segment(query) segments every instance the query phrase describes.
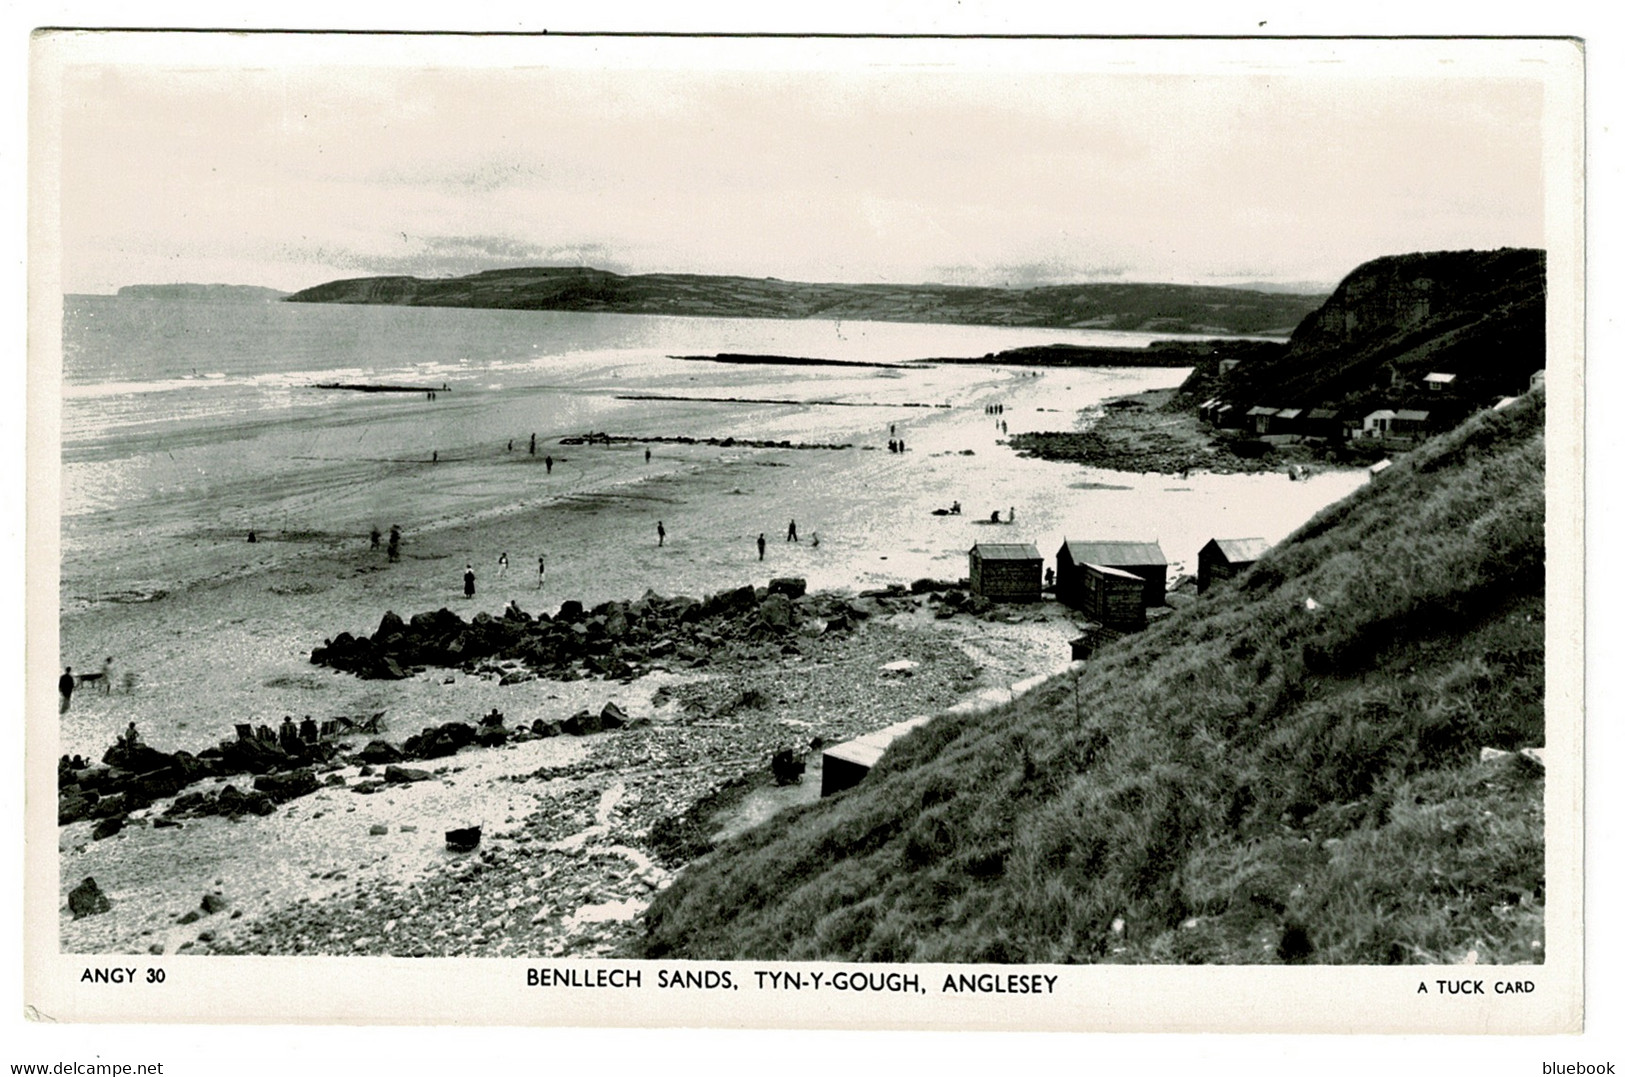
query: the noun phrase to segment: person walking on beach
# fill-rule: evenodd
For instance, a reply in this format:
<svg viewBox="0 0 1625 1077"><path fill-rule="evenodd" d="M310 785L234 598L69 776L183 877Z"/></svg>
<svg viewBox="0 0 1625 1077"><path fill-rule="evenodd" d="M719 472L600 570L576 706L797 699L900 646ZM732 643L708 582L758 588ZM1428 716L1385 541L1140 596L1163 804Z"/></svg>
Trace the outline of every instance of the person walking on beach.
<svg viewBox="0 0 1625 1077"><path fill-rule="evenodd" d="M650 448L646 447L645 450L645 463L648 464L651 460L652 456L652 452Z"/></svg>
<svg viewBox="0 0 1625 1077"><path fill-rule="evenodd" d="M400 550L401 534L398 525L391 525L388 546L388 558L391 563L398 562L400 558Z"/></svg>
<svg viewBox="0 0 1625 1077"><path fill-rule="evenodd" d="M370 548L375 551L379 549L380 545L381 535L380 531L375 526L371 529L370 536Z"/></svg>
<svg viewBox="0 0 1625 1077"><path fill-rule="evenodd" d="M472 598L475 594L475 574L470 563L465 567L465 571L463 579L464 583L464 593L466 598Z"/></svg>
<svg viewBox="0 0 1625 1077"><path fill-rule="evenodd" d="M553 469L554 462L552 457L548 455L545 460L546 472L549 476Z"/></svg>
<svg viewBox="0 0 1625 1077"><path fill-rule="evenodd" d="M60 705L59 714L68 712L75 684L75 680L72 673L71 667L65 667L65 671L59 680Z"/></svg>
<svg viewBox="0 0 1625 1077"><path fill-rule="evenodd" d="M511 453L513 450L513 440L509 438L507 445L507 451Z"/></svg>
<svg viewBox="0 0 1625 1077"><path fill-rule="evenodd" d="M795 521L792 518L789 522L786 541L799 543Z"/></svg>
<svg viewBox="0 0 1625 1077"><path fill-rule="evenodd" d="M499 556L498 563L498 576L505 576L509 564L508 557L505 551Z"/></svg>
<svg viewBox="0 0 1625 1077"><path fill-rule="evenodd" d="M536 453L536 437L535 433L530 434L529 451L529 455L534 456Z"/></svg>
<svg viewBox="0 0 1625 1077"><path fill-rule="evenodd" d="M765 533L759 533L757 544L760 561L765 559L765 552L766 546Z"/></svg>
<svg viewBox="0 0 1625 1077"><path fill-rule="evenodd" d="M538 589L542 588L545 578L545 561L542 556L538 556Z"/></svg>
<svg viewBox="0 0 1625 1077"><path fill-rule="evenodd" d="M657 546L663 547L666 532L662 521L657 521Z"/></svg>

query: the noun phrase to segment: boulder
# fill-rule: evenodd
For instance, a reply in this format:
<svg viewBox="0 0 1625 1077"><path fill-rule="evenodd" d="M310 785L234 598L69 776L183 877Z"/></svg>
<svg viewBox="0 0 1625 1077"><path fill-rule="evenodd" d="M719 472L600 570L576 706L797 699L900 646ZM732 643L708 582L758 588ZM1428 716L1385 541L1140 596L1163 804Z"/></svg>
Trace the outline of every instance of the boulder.
<svg viewBox="0 0 1625 1077"><path fill-rule="evenodd" d="M388 826L384 824L373 824L369 829L369 836L382 836L388 834Z"/></svg>
<svg viewBox="0 0 1625 1077"><path fill-rule="evenodd" d="M406 741L403 746L404 757L411 759L427 759L448 756L456 753L460 748L475 742L476 732L474 727L466 723L452 722L436 727L429 727Z"/></svg>
<svg viewBox="0 0 1625 1077"><path fill-rule="evenodd" d="M388 611L383 615L378 628L372 637L375 642L383 642L405 633L407 629L406 623L396 614L392 611Z"/></svg>
<svg viewBox="0 0 1625 1077"><path fill-rule="evenodd" d="M465 852L473 850L480 844L481 836L481 826L451 829L445 832L446 849L456 852Z"/></svg>
<svg viewBox="0 0 1625 1077"><path fill-rule="evenodd" d="M775 577L768 583L768 593L782 595L792 600L800 598L807 593L807 582L804 578L794 577Z"/></svg>
<svg viewBox="0 0 1625 1077"><path fill-rule="evenodd" d="M202 896L200 907L204 913L211 915L221 911L227 907L228 903L224 897L216 893L206 893Z"/></svg>
<svg viewBox="0 0 1625 1077"><path fill-rule="evenodd" d="M122 816L105 818L98 822L92 831L92 839L98 841L117 834L124 828L126 819Z"/></svg>
<svg viewBox="0 0 1625 1077"><path fill-rule="evenodd" d="M388 765L385 770L384 777L385 783L398 784L412 783L433 780L433 775L424 770L393 765Z"/></svg>
<svg viewBox="0 0 1625 1077"><path fill-rule="evenodd" d="M571 599L563 602L554 618L555 621L571 624L582 619L585 613L585 609L580 601Z"/></svg>
<svg viewBox="0 0 1625 1077"><path fill-rule="evenodd" d="M773 592L767 595L758 608L759 615L765 624L778 631L785 631L794 627L795 619L795 610L791 600L781 593Z"/></svg>
<svg viewBox="0 0 1625 1077"><path fill-rule="evenodd" d="M600 726L604 729L612 729L624 727L629 721L628 716L615 702L611 701L606 703L600 712L599 717Z"/></svg>
<svg viewBox="0 0 1625 1077"><path fill-rule="evenodd" d="M600 717L587 710L583 709L561 723L562 732L574 736L578 736L594 734L602 731L603 727Z"/></svg>
<svg viewBox="0 0 1625 1077"><path fill-rule="evenodd" d="M101 889L93 877L87 876L81 883L70 891L68 897L68 906L74 919L78 919L107 912L111 907L111 901Z"/></svg>
<svg viewBox="0 0 1625 1077"><path fill-rule="evenodd" d="M58 810L58 826L64 826L90 817L95 794L88 795L76 790L63 792L59 797Z"/></svg>
<svg viewBox="0 0 1625 1077"><path fill-rule="evenodd" d="M259 775L255 779L253 785L254 790L267 796L277 803L283 803L316 791L321 787L321 783L307 767L276 774Z"/></svg>
<svg viewBox="0 0 1625 1077"><path fill-rule="evenodd" d="M538 719L533 724L531 728L533 734L539 737L553 737L561 735L562 728L560 723Z"/></svg>
<svg viewBox="0 0 1625 1077"><path fill-rule="evenodd" d="M386 764L401 761L404 757L400 750L383 739L373 739L356 754L357 759L370 764Z"/></svg>

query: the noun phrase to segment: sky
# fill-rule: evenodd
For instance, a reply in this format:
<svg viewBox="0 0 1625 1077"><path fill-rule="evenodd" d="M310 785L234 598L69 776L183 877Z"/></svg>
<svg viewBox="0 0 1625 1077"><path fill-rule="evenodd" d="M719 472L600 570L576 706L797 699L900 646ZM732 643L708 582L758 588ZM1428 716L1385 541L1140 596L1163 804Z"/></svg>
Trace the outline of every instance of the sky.
<svg viewBox="0 0 1625 1077"><path fill-rule="evenodd" d="M1228 49L1212 42L872 45L850 50L835 42L663 42L567 39L408 41L353 38L315 48L215 35L179 35L163 49L80 35L58 67L37 63L54 81L62 290L105 293L129 283L216 282L298 289L336 278L386 274L446 276L519 265L588 265L620 272L726 273L800 280L1026 285L1080 281L1258 282L1329 287L1364 260L1403 251L1543 245L1546 69L1518 55L1440 57L1442 42L1416 42L1404 55L1329 45Z"/></svg>

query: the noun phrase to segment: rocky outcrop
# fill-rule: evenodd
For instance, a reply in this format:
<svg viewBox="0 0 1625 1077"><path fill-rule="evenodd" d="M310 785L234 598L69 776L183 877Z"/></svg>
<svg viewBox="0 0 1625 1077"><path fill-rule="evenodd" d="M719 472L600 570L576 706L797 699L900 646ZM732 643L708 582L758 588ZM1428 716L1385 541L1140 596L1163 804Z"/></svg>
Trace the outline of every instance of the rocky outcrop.
<svg viewBox="0 0 1625 1077"><path fill-rule="evenodd" d="M798 633L814 634L847 626L863 617L845 596L807 593L805 579L776 577L765 590L745 585L697 599L685 596L665 597L651 591L635 601L605 602L589 611L575 599L563 602L555 614L530 615L513 606L499 619L482 612L467 622L448 609L415 615L408 621L387 612L371 637L342 633L312 651L311 661L366 678L402 675L432 666L462 668L465 672L492 674L508 685L526 679L513 670L494 666L494 662L520 663L534 674L565 680L587 675L626 680L638 676L652 664L703 666L722 650L782 645Z"/></svg>

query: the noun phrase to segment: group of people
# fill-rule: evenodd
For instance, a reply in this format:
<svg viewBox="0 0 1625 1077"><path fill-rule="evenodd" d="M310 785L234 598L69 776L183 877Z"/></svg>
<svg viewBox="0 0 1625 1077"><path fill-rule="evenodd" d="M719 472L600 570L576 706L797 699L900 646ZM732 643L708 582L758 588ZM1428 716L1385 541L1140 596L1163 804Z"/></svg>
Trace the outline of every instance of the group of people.
<svg viewBox="0 0 1625 1077"><path fill-rule="evenodd" d="M398 525L392 525L389 534L387 550L389 562L398 562L400 558L401 533ZM371 550L379 549L382 536L376 525L372 530L370 536Z"/></svg>

